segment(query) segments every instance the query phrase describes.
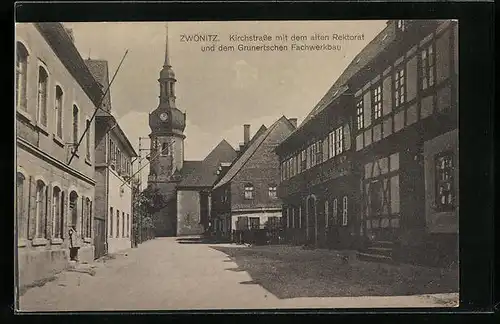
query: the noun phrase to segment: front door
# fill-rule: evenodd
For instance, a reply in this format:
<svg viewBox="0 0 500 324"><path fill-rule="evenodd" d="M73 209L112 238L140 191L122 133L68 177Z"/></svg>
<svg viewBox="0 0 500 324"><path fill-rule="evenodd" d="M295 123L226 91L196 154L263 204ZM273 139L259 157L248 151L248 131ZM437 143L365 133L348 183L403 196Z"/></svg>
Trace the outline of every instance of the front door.
<svg viewBox="0 0 500 324"><path fill-rule="evenodd" d="M317 221L316 204L316 200L312 197L308 199L307 209L308 225L308 241L312 244L316 245L317 243Z"/></svg>

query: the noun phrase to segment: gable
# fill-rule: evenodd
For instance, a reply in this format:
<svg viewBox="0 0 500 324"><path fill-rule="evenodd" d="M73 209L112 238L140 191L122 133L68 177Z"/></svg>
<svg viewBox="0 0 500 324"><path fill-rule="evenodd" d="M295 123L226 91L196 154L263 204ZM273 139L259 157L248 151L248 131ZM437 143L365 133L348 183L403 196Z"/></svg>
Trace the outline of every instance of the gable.
<svg viewBox="0 0 500 324"><path fill-rule="evenodd" d="M283 116L258 137L255 138L254 142L250 144L246 150L242 154L233 164L228 171L219 182L215 185L214 189L226 184L234 178L251 159L257 159L254 161L259 161L262 159L272 161L276 159L277 162L277 156L274 152L274 149L269 151L272 146L273 148L289 135L294 129L293 125ZM262 145L266 148L259 149Z"/></svg>

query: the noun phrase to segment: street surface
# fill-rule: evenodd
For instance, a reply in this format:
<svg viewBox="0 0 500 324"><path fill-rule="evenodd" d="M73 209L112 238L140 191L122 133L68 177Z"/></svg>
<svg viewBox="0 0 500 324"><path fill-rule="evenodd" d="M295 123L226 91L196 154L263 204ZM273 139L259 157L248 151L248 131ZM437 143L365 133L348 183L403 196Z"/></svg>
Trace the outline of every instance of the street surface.
<svg viewBox="0 0 500 324"><path fill-rule="evenodd" d="M212 248L207 244L181 241L177 238L159 238L142 243L137 249L130 249L106 260L99 260L93 264L80 266L81 272L67 271L58 275L56 279L40 287L31 288L20 297L20 311L72 311L181 310L204 309L262 309L307 308L411 307L443 307L450 299L457 298L458 294L444 294L401 296L368 297L312 297L279 299L258 284L252 284L253 278L245 271L227 271L238 267L226 254ZM225 245L218 244L217 247L231 247L230 243Z"/></svg>

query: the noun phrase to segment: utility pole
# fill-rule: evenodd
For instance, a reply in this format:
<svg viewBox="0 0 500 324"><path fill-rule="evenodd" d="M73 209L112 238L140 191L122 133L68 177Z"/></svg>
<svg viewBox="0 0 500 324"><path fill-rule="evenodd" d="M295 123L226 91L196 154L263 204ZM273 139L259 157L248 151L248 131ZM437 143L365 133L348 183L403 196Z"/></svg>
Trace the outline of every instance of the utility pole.
<svg viewBox="0 0 500 324"><path fill-rule="evenodd" d="M142 140L144 139L148 139L148 137L139 137L139 156L138 167L139 187L139 191L142 186L142 173L141 175L142 167L141 168L142 161L142 151L146 151L150 150L146 148L142 148ZM139 242L142 243L143 241L143 217L141 212L139 222Z"/></svg>

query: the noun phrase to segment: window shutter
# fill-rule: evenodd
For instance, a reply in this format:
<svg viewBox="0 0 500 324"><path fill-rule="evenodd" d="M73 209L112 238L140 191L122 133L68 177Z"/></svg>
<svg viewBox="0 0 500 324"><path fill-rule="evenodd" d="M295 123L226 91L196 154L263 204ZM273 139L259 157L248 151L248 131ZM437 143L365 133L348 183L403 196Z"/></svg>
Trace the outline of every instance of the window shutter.
<svg viewBox="0 0 500 324"><path fill-rule="evenodd" d="M47 185L46 190L46 205L45 222L44 226L47 239L52 237L52 226L53 208L52 204L53 198L52 196L53 192L53 186L51 185Z"/></svg>
<svg viewBox="0 0 500 324"><path fill-rule="evenodd" d="M364 95L363 99L364 107L364 126L367 127L371 125L372 114L371 97L371 91L367 91Z"/></svg>
<svg viewBox="0 0 500 324"><path fill-rule="evenodd" d="M81 226L80 235L81 237L84 233L84 224L85 212L84 214L85 206L85 201L83 196L82 195L81 206L81 217L80 222Z"/></svg>
<svg viewBox="0 0 500 324"><path fill-rule="evenodd" d="M383 94L382 92L383 107L382 111L384 116L391 112L392 110L392 96L393 98L392 89L392 81L391 72L383 81L382 88Z"/></svg>
<svg viewBox="0 0 500 324"><path fill-rule="evenodd" d="M67 204L68 196L68 192L65 190L61 190L61 216L60 221L61 231L60 235L61 239L67 238L66 237L66 231L67 225L68 211L69 209Z"/></svg>
<svg viewBox="0 0 500 324"><path fill-rule="evenodd" d="M28 239L32 240L34 238L35 234L35 229L36 223L35 219L36 215L36 181L35 183L32 176L29 177L28 190L28 200L29 198L28 205Z"/></svg>
<svg viewBox="0 0 500 324"><path fill-rule="evenodd" d="M417 91L418 78L417 75L417 56L412 57L407 63L406 67L407 73L406 79L405 81L407 85L407 96L406 100L409 101L415 98Z"/></svg>
<svg viewBox="0 0 500 324"><path fill-rule="evenodd" d="M328 141L328 135L325 139L324 137L323 143L322 160L325 161L328 159L328 153L329 155L328 148L329 150Z"/></svg>
<svg viewBox="0 0 500 324"><path fill-rule="evenodd" d="M351 140L350 127L348 122L343 128L344 136L344 149L345 151L350 150L351 146Z"/></svg>
<svg viewBox="0 0 500 324"><path fill-rule="evenodd" d="M88 225L88 237L92 237L92 205L92 200L89 201L89 206Z"/></svg>

